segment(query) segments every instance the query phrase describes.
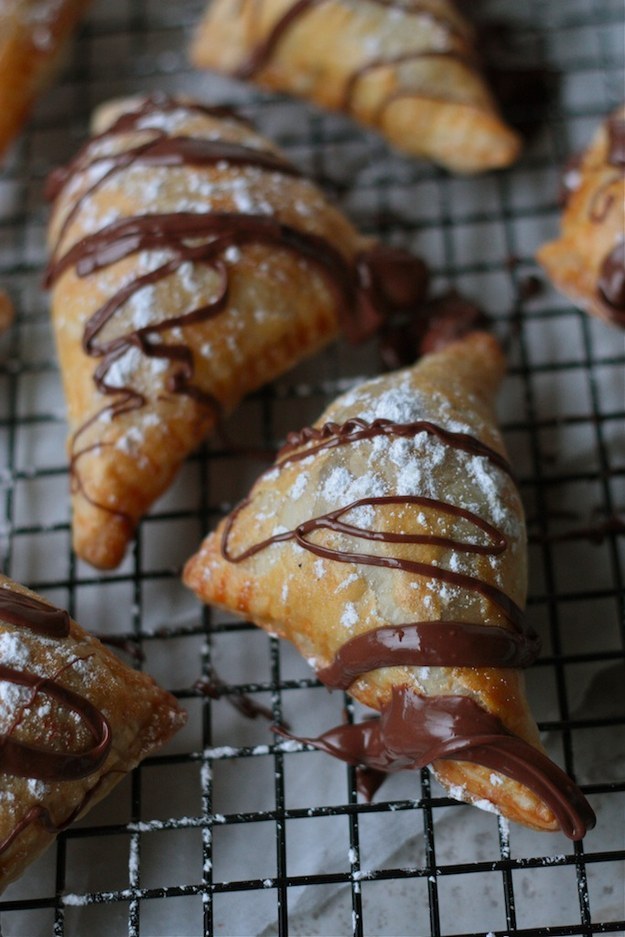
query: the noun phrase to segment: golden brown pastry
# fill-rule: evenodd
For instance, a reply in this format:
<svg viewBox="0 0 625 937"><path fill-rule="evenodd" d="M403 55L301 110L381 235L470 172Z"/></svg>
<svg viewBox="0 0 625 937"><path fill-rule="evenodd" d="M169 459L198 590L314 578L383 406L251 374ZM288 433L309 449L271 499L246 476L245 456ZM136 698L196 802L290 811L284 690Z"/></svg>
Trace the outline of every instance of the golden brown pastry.
<svg viewBox="0 0 625 937"><path fill-rule="evenodd" d="M424 157L457 172L472 173L509 165L517 156L521 145L517 134L502 121L476 59L472 29L450 0L213 0L197 32L190 55L197 67L214 69L236 77L253 80L264 87L304 97L325 108L342 111L383 135L394 147L410 155Z"/></svg>
<svg viewBox="0 0 625 937"><path fill-rule="evenodd" d="M475 333L423 358L416 366L366 382L336 400L313 427L290 435L274 466L259 478L248 497L209 535L185 569L185 582L205 601L245 616L270 632L292 640L326 685L343 689L381 715L361 724L338 726L316 739L302 739L349 762L382 772L432 764L437 776L453 796L489 808L535 829L561 830L576 840L594 823L593 813L574 783L545 755L525 697L522 669L537 654L537 638L523 622L526 581L525 529L521 503L493 416L493 399L505 366L497 341L484 333Z"/></svg>
<svg viewBox="0 0 625 937"><path fill-rule="evenodd" d="M589 147L576 165L571 166L565 177L567 198L562 217L560 238L541 246L536 257L557 288L583 310L607 322L625 328L625 105L602 123Z"/></svg>
<svg viewBox="0 0 625 937"><path fill-rule="evenodd" d="M56 63L66 41L87 5L88 0L1 0L0 5L0 157L25 120L37 94L48 78Z"/></svg>
<svg viewBox="0 0 625 937"><path fill-rule="evenodd" d="M185 457L241 398L335 337L341 327L353 340L369 333L385 309L410 301L415 289L413 271L422 263L400 251L384 249L361 237L329 201L244 120L224 110L157 96L107 105L96 117L96 135L69 166L51 176L49 194L55 199L49 234L53 318L69 413L74 539L76 553L97 567L117 566L139 518L168 485Z"/></svg>
<svg viewBox="0 0 625 937"><path fill-rule="evenodd" d="M183 725L186 717L174 698L146 675L129 668L60 610L4 576L0 577L0 890L21 874L25 867L52 843L59 832L85 813L145 757L163 744Z"/></svg>

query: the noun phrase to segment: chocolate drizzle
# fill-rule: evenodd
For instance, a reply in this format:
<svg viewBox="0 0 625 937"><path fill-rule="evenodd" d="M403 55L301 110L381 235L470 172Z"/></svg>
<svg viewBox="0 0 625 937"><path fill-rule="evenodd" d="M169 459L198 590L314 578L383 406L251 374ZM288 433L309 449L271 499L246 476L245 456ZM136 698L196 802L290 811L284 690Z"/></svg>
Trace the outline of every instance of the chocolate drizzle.
<svg viewBox="0 0 625 937"><path fill-rule="evenodd" d="M353 443L365 439L372 439L378 436L395 436L411 438L421 432L434 436L447 445L473 455L485 457L508 475L513 473L506 459L497 452L470 434L450 431L441 426L430 421L422 420L405 423L399 423L388 419L380 418L370 423L360 418L353 418L343 423L328 422L319 427L307 427L297 432L292 432L287 435L285 444L279 452L277 467L281 467L288 463L301 460L322 450ZM298 452L302 446L312 443L314 444Z"/></svg>
<svg viewBox="0 0 625 937"><path fill-rule="evenodd" d="M465 52L421 50L394 57L390 56L371 60L351 73L346 83L343 95L342 108L347 111L353 108L358 86L362 80L375 71L428 60L444 58L459 65L465 69L474 70L479 67L478 62L475 57ZM394 101L410 97L424 97L423 92L412 85L398 87L380 103L373 116L373 123L381 123L385 111Z"/></svg>
<svg viewBox="0 0 625 937"><path fill-rule="evenodd" d="M563 833L573 840L580 840L595 823L595 817L583 794L567 775L544 754L507 730L498 718L487 712L467 696L423 697L407 686L393 687L391 702L381 711L381 716L356 725L340 725L313 739L298 737L298 741L309 744L354 765L362 765L375 772L394 772L399 770L420 768L440 759L475 763L515 779L533 791L551 808L559 823ZM280 735L289 735L282 729Z"/></svg>
<svg viewBox="0 0 625 937"><path fill-rule="evenodd" d="M30 778L51 782L79 780L95 774L104 764L111 747L111 731L107 719L89 700L58 682L60 674L85 658L75 657L50 678L0 663L0 680L31 690L29 700L22 705L8 731L0 734L0 772L17 777ZM15 739L14 734L26 711L40 695L47 696L77 715L92 737L92 744L86 750L78 752L55 751ZM11 624L48 638L63 639L70 635L70 621L67 612L52 607L31 596L5 588L0 588L0 619ZM72 821L93 794L92 789L85 796L80 806L61 824L54 823L48 811L40 806L33 807L16 825L7 838L0 843L0 854L7 849L23 829L34 822L40 822L49 832L57 832Z"/></svg>
<svg viewBox="0 0 625 937"><path fill-rule="evenodd" d="M389 313L413 303L415 287L407 286L411 266L421 268L421 261L402 250L375 245L349 260L324 237L284 224L272 215L228 212L192 212L150 213L117 219L91 235L85 236L59 255L59 246L83 203L115 175L135 165L170 167L219 164L243 166L288 176L300 176L299 172L280 156L268 150L220 140L168 135L157 126L150 128L150 117L178 110L224 117L223 109L213 109L157 96L118 118L109 129L95 138L96 143L132 131L149 134L149 139L111 156L94 154L94 141L90 141L67 167L52 174L48 187L49 196L56 199L76 172L85 172L98 163L105 163L104 173L76 199L61 223L57 243L46 272L46 286L51 287L71 268L83 279L139 252L166 251L171 258L148 272L132 278L94 312L85 325L82 344L86 354L99 360L93 378L100 393L113 398L75 432L70 445L72 484L87 500L132 525L132 518L122 510L93 500L85 488L79 470L80 459L102 444L90 445L81 441L86 431L102 417L112 419L146 404L145 394L134 387L112 384L111 368L130 350L137 349L145 359L160 359L168 365L165 389L169 394L188 396L212 413L220 414L219 402L196 383L192 348L165 336L174 328L207 321L228 308L230 263L225 256L229 248L259 243L293 253L320 271L335 296L340 323L349 340L358 341L369 336ZM206 304L138 328L132 328L108 340L102 340L101 331L119 315L135 294L176 274L184 263L205 266L216 273L217 284L214 297Z"/></svg>
<svg viewBox="0 0 625 937"><path fill-rule="evenodd" d="M507 626L463 621L423 621L381 626L347 640L329 665L318 671L318 678L328 686L346 689L361 676L382 667L420 666L449 667L527 667L539 652L539 637L525 624L521 609L501 590L479 578L399 556L334 549L310 539L314 532L328 530L361 540L394 543L430 544L470 554L497 556L505 552L509 544L503 533L471 511L437 499L409 495L364 498L299 524L295 529L276 534L233 554L229 541L240 514L251 499L244 500L231 514L222 530L221 553L229 562L238 563L273 545L290 541L325 559L387 568L448 583L483 596L503 615ZM425 697L406 686L394 687L391 701L381 709L381 716L356 725L341 725L314 739L295 737L281 728L279 733L312 745L366 770L369 793L376 787L375 773L422 767L440 758L473 762L499 772L530 788L551 808L566 835L578 840L594 823L594 816L580 791L561 770L533 746L509 732L502 722L466 695ZM404 424L382 419L369 423L359 418L340 424L330 422L290 434L271 471L302 460L318 452L382 435L412 437L423 431L459 451L485 458L510 475L510 467L502 456L468 433L455 433L424 420ZM387 531L363 529L342 520L353 509L365 505L386 506L419 505L445 515L461 518L485 535L477 541L430 534L391 533Z"/></svg>
<svg viewBox="0 0 625 937"><path fill-rule="evenodd" d="M328 0L296 0L275 22L262 41L254 47L248 57L233 73L234 77L244 80L252 79L270 63L284 37L300 19L317 6L320 6ZM348 75L343 92L342 109L348 112L352 109L358 86L363 79L373 71L429 59L435 57L443 57L457 62L464 67L474 69L479 66L474 57L465 51L447 50L418 49L396 56L372 57ZM396 0L369 0L380 6L388 7L402 12L407 16L427 17L432 23L444 30L450 38L462 41L462 34L450 19L437 13L427 5L417 0L407 4ZM399 88L382 101L373 119L374 123L379 122L385 109L396 99L408 97L423 97L422 89L417 84Z"/></svg>
<svg viewBox="0 0 625 937"><path fill-rule="evenodd" d="M526 667L536 659L541 645L536 634L511 631L463 621L422 621L401 625L380 627L351 638L342 646L331 664L317 673L319 679L328 686L347 690L356 677L382 667L406 666L489 667Z"/></svg>
<svg viewBox="0 0 625 937"><path fill-rule="evenodd" d="M67 612L41 602L25 594L6 589L0 587L0 618L17 626L26 627L33 632L43 636L61 638L67 637L70 632L70 619Z"/></svg>
<svg viewBox="0 0 625 937"><path fill-rule="evenodd" d="M9 733L0 735L0 770L10 775L49 781L70 781L86 777L98 770L106 759L111 743L110 728L104 715L85 698L58 683L55 679L43 678L36 674L22 671L0 664L0 680L33 689L29 706L37 695L49 696L77 714L88 729L94 740L93 745L86 752L75 753L55 752L15 740ZM84 659L76 658L72 664Z"/></svg>

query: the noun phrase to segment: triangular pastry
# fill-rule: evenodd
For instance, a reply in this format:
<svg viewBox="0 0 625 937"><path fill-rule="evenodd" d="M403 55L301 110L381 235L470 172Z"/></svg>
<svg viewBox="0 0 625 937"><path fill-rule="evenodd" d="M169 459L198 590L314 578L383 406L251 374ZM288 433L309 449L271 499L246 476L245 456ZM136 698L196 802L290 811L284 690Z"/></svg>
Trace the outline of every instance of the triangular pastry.
<svg viewBox="0 0 625 937"><path fill-rule="evenodd" d="M561 221L561 234L557 239L542 246L537 253L537 258L556 287L582 309L609 323L625 328L625 105L614 112L602 123L588 149L568 167L564 177L566 200Z"/></svg>
<svg viewBox="0 0 625 937"><path fill-rule="evenodd" d="M88 0L4 0L0 4L0 157L25 120L36 96L55 66L67 39L88 4Z"/></svg>
<svg viewBox="0 0 625 937"><path fill-rule="evenodd" d="M118 565L139 518L167 487L185 457L241 398L336 337L341 328L354 341L371 333L386 311L412 302L420 262L403 251L385 248L359 235L341 213L272 146L235 113L190 102L155 96L106 104L96 116L95 135L68 166L52 174L48 193L55 201L49 231L50 260L46 279L52 287L52 313L69 415L75 552L92 564L106 569Z"/></svg>
<svg viewBox="0 0 625 937"><path fill-rule="evenodd" d="M130 669L60 609L0 574L0 845L0 891L53 842L58 832L83 815L144 758L168 740L186 721L177 701L146 674Z"/></svg>
<svg viewBox="0 0 625 937"><path fill-rule="evenodd" d="M239 78L250 79L267 88L300 96L328 109L345 112L364 125L381 133L394 147L410 155L424 157L457 172L472 173L509 165L517 156L521 145L518 135L504 123L481 74L472 29L450 0L215 0L199 27L191 51L192 62L199 67L217 70Z"/></svg>
<svg viewBox="0 0 625 937"><path fill-rule="evenodd" d="M269 631L292 641L329 687L341 687L381 716L355 725L342 725L309 742L348 761L384 772L433 764L436 775L453 796L491 809L535 829L561 830L576 840L594 823L593 813L575 784L544 753L525 696L522 669L538 653L537 637L522 623L526 586L526 544L522 506L493 416L493 399L505 365L497 342L485 333L475 333L423 358L416 366L368 381L337 399L313 427L290 434L273 467L260 477L245 500L209 535L185 569L185 582L205 601L242 615Z"/></svg>

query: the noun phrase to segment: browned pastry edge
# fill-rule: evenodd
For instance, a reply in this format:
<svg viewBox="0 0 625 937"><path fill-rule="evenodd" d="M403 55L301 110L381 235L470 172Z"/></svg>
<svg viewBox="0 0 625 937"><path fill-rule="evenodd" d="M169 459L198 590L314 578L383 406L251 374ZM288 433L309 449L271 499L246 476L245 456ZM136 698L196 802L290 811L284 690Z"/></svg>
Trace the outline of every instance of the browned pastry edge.
<svg viewBox="0 0 625 937"><path fill-rule="evenodd" d="M147 755L166 742L187 720L174 697L159 687L149 675L133 670L62 612L29 590L0 575L0 639L7 639L6 652L0 665L0 679L7 685L30 694L19 706L6 732L0 734L0 770L3 779L0 794L0 888L4 888L53 842L59 831L84 814ZM37 705L36 715L31 715L33 704Z"/></svg>
<svg viewBox="0 0 625 937"><path fill-rule="evenodd" d="M37 95L47 82L57 66L66 41L80 19L90 0L66 0L58 5L53 18L28 21L28 8L34 5L27 0L17 0L13 14L3 18L0 14L0 26L4 31L4 35L0 35L0 158L27 118ZM37 40L36 29L45 30L46 34L41 41Z"/></svg>

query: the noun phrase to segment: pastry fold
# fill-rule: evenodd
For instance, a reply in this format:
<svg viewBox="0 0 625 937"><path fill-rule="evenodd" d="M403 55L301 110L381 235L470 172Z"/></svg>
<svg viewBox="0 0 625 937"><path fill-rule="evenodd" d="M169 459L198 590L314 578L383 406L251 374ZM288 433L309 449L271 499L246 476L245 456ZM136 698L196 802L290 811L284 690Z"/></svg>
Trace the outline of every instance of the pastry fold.
<svg viewBox="0 0 625 937"><path fill-rule="evenodd" d="M4 888L55 840L56 834L85 813L144 758L168 740L185 723L186 716L172 696L157 685L148 675L131 669L60 610L8 578L0 575L0 863L0 889Z"/></svg>
<svg viewBox="0 0 625 937"><path fill-rule="evenodd" d="M328 686L342 688L381 716L356 725L342 725L308 742L350 762L383 772L432 764L436 775L453 796L493 810L535 829L562 830L577 839L594 823L593 813L574 783L545 755L525 695L522 668L536 656L539 641L522 619L526 590L526 542L522 505L493 416L493 400L505 366L497 341L484 333L475 333L423 358L416 366L369 381L339 397L312 427L290 434L274 465L260 477L245 500L207 538L185 568L184 580L203 601L242 615L269 631L293 642Z"/></svg>
<svg viewBox="0 0 625 937"><path fill-rule="evenodd" d="M36 96L54 69L66 41L88 4L88 0L5 0L0 5L0 157L25 121Z"/></svg>
<svg viewBox="0 0 625 937"><path fill-rule="evenodd" d="M561 232L558 238L543 245L535 255L558 290L583 310L611 324L625 328L625 104L603 121L586 151L567 168L564 179L566 200L561 219Z"/></svg>
<svg viewBox="0 0 625 937"><path fill-rule="evenodd" d="M354 341L370 333L386 310L412 301L416 259L363 238L325 196L243 119L226 110L157 95L107 104L95 115L95 135L69 165L51 175L48 192L54 203L49 232L50 261L47 278L52 290L52 313L69 417L74 546L77 553L96 567L111 568L119 564L139 518L167 487L184 459L244 395L272 379L337 336L341 329Z"/></svg>
<svg viewBox="0 0 625 937"><path fill-rule="evenodd" d="M450 0L216 0L210 4L192 45L191 58L196 66L220 71L238 78L251 79L266 88L303 97L322 107L343 112L383 135L394 147L412 156L425 157L456 172L474 173L511 164L521 148L518 135L504 123L482 76L476 54L472 29Z"/></svg>

